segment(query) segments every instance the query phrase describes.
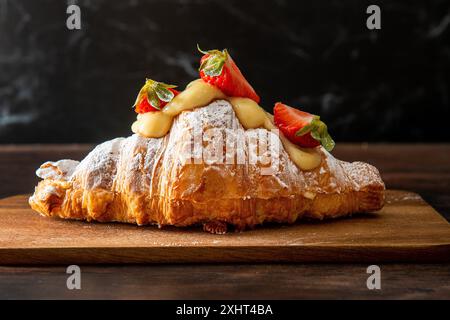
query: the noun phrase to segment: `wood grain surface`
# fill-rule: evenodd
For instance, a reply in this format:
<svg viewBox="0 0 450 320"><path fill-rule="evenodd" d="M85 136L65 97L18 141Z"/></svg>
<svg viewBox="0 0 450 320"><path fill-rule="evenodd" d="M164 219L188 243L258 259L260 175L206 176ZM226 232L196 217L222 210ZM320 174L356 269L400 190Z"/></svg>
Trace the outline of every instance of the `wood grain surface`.
<svg viewBox="0 0 450 320"><path fill-rule="evenodd" d="M440 262L450 260L450 224L416 194L404 191L387 191L387 205L380 212L369 214L361 214L348 218L318 222L301 221L293 225L272 225L260 227L240 233L229 233L225 235L212 235L204 232L199 228L182 228L170 227L162 229L153 226L141 227L126 224L112 223L91 223L42 217L30 209L27 202L28 196L16 196L0 200L0 264L30 264L45 263L49 264L86 263L149 263L212 262L350 262L425 261Z"/></svg>

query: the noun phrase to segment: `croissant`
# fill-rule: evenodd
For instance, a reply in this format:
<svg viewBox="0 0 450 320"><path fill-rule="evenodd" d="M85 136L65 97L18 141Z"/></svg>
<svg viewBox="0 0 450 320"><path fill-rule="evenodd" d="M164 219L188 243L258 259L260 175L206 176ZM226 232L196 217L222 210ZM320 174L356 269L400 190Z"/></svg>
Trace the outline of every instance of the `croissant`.
<svg viewBox="0 0 450 320"><path fill-rule="evenodd" d="M383 207L385 186L376 167L360 162L350 163L338 160L322 147L317 148L321 158L320 165L313 170L301 170L296 166L280 142L277 168L270 174L262 174L267 165L251 161L250 141L253 136L270 136L275 142L280 141L278 136L263 128L243 129L230 103L225 100L216 100L206 106L183 112L176 117L168 134L160 138L146 138L136 134L125 138L119 138L99 144L83 161L65 160L44 163L36 172L41 179L29 201L31 208L46 216L92 221L134 223L139 225L154 224L160 226L171 225L178 226L203 225L205 231L216 233L225 233L229 225L240 231L266 222L293 223L301 218L318 219L335 218L349 215L353 213L376 211ZM213 128L222 135L227 131L241 129L246 137L240 163L228 163L219 157L210 161L188 162L181 158L186 149L192 150L192 127L204 132Z"/></svg>

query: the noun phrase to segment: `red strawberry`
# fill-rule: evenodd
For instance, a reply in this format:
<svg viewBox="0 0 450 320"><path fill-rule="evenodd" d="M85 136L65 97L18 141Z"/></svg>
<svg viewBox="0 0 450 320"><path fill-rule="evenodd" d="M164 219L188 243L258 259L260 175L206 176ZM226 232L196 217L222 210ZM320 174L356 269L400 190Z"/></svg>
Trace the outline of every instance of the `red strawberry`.
<svg viewBox="0 0 450 320"><path fill-rule="evenodd" d="M200 68L199 69L201 78L206 82L217 87L225 94L232 97L244 97L249 98L259 103L260 99L253 88L247 81L225 48L223 51L215 50L203 51L198 47L199 51L204 54L201 60Z"/></svg>
<svg viewBox="0 0 450 320"><path fill-rule="evenodd" d="M176 86L167 84L149 79L147 79L144 85L140 90L133 107L137 113L143 113L155 111L159 111L179 93L178 91L174 89Z"/></svg>
<svg viewBox="0 0 450 320"><path fill-rule="evenodd" d="M300 147L311 148L321 145L328 151L330 151L334 148L335 144L328 132L326 124L320 120L320 117L291 107L277 101L274 108L274 120L275 124L286 137L292 142Z"/></svg>

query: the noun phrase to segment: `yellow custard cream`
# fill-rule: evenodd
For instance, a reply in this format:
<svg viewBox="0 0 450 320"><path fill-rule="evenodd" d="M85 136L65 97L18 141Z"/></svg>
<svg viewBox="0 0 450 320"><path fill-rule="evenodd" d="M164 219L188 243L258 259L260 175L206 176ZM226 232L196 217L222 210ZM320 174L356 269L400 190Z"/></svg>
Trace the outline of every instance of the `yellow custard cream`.
<svg viewBox="0 0 450 320"><path fill-rule="evenodd" d="M145 137L152 138L159 138L165 136L170 129L174 118L183 111L189 110L207 105L213 101L219 99L223 99L229 101L233 108L240 122L245 129L264 128L268 130L276 129L271 115L266 113L256 102L248 98L230 97L225 96L219 89L199 79L190 83L185 90L175 97L160 112L149 112L137 115L137 119L132 126L132 131ZM300 148L291 142L280 133L280 138L285 149L294 163L302 170L310 170L319 166L321 161L321 154L315 149L308 149Z"/></svg>

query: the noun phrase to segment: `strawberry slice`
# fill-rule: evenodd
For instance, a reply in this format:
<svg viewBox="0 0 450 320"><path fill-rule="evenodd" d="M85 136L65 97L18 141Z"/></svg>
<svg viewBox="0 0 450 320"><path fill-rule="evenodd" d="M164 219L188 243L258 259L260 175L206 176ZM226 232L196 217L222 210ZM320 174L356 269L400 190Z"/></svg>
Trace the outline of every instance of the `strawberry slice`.
<svg viewBox="0 0 450 320"><path fill-rule="evenodd" d="M249 98L258 103L260 102L260 98L255 91L242 74L226 49L221 51L217 50L202 51L197 45L199 51L204 54L201 59L199 71L200 71L200 77L206 82L219 88L225 95L232 97L244 97Z"/></svg>
<svg viewBox="0 0 450 320"><path fill-rule="evenodd" d="M135 108L135 112L140 113L159 111L179 93L178 91L174 89L176 86L167 84L149 79L147 79L144 85L140 90L133 106Z"/></svg>
<svg viewBox="0 0 450 320"><path fill-rule="evenodd" d="M327 151L331 151L334 147L335 143L329 134L325 123L321 121L319 116L308 113L291 107L277 101L274 108L274 120L275 124L286 137L293 143L301 147L308 148L313 148L322 145Z"/></svg>

